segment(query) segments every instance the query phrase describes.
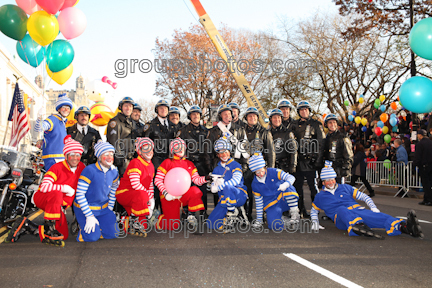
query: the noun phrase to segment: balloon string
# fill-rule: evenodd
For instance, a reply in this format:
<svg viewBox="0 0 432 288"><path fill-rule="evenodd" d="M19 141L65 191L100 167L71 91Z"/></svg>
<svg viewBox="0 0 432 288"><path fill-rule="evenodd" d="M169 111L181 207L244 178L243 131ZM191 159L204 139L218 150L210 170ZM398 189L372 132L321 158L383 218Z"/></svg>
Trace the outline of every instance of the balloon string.
<svg viewBox="0 0 432 288"><path fill-rule="evenodd" d="M24 50L22 43L22 41L18 41L20 44L23 52L27 61L27 65L28 63L31 67L31 65Z"/></svg>
<svg viewBox="0 0 432 288"><path fill-rule="evenodd" d="M39 65L37 56L36 51L34 44L34 41L32 41L32 45L33 49L36 62L37 66L36 67L40 66Z"/></svg>

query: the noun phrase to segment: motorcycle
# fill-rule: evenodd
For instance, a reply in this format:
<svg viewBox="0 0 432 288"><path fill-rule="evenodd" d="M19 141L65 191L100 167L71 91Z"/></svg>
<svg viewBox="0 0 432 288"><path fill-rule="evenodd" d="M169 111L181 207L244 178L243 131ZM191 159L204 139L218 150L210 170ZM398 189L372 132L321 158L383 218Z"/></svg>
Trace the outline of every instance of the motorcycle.
<svg viewBox="0 0 432 288"><path fill-rule="evenodd" d="M38 210L36 206L31 203L32 196L37 190L42 180L44 172L43 167L43 162L40 156L16 151L10 147L4 146L0 146L0 226L11 226L16 219L21 216L26 216L33 212Z"/></svg>

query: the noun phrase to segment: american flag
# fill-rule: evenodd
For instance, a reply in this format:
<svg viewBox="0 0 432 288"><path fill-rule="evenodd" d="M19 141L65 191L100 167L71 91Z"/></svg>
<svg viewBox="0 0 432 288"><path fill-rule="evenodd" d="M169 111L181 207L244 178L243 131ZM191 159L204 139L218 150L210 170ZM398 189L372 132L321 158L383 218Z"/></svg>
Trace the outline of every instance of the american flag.
<svg viewBox="0 0 432 288"><path fill-rule="evenodd" d="M10 143L9 145L13 147L17 147L21 139L29 132L30 128L28 116L25 109L24 104L23 98L20 92L19 87L17 82L16 84L13 99L9 114L8 121L12 121L12 130Z"/></svg>

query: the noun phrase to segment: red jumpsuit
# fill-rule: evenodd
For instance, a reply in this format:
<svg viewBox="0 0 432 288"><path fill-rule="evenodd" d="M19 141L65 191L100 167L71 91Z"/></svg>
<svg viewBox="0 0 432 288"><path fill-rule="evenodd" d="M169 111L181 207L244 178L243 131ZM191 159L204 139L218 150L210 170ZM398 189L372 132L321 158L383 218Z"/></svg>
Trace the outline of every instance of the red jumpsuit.
<svg viewBox="0 0 432 288"><path fill-rule="evenodd" d="M71 206L76 195L69 197L64 193L62 191L63 185L69 185L75 190L77 189L78 179L85 166L82 162L79 162L77 169L73 173L71 170L65 159L64 161L54 164L44 176L44 178L37 192L34 193L33 200L36 206L44 211L44 219L49 220L56 220L55 229L63 235L65 241L68 237L68 227L65 214L62 211L62 207L66 208ZM45 226L41 225L39 228L39 235L42 242L44 233L40 230Z"/></svg>
<svg viewBox="0 0 432 288"><path fill-rule="evenodd" d="M116 198L119 204L124 207L129 215L133 214L139 217L139 221L143 224L145 229L147 229L146 217L149 213L148 204L149 200L154 198L154 188L153 184L154 172L154 167L152 162L147 162L140 156L132 160L131 160L120 182L120 184L116 192Z"/></svg>
<svg viewBox="0 0 432 288"><path fill-rule="evenodd" d="M161 203L164 214L160 214L156 227L159 229L166 229L170 230L179 229L180 221L180 206L188 206L188 210L191 212L195 212L200 210L204 210L204 206L202 200L202 193L198 187L193 186L179 199L175 199L171 201L167 201L162 193L165 190L164 179L168 171L176 167L181 167L187 170L190 174L193 183L200 186L206 182L205 177L199 175L195 166L191 161L174 155L173 159L167 159L162 162L157 171L155 180L155 184L158 188L160 192Z"/></svg>

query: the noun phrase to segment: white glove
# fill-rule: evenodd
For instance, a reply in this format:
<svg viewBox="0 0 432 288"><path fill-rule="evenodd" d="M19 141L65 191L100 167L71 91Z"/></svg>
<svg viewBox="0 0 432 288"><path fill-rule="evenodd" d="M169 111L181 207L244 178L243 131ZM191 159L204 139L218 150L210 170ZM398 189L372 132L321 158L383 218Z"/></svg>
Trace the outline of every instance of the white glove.
<svg viewBox="0 0 432 288"><path fill-rule="evenodd" d="M284 191L291 186L290 183L286 182L285 182L281 184L280 183L278 190L279 191Z"/></svg>
<svg viewBox="0 0 432 288"><path fill-rule="evenodd" d="M75 191L71 186L67 185L63 185L62 192L66 194L66 196L70 197L74 196L75 192Z"/></svg>
<svg viewBox="0 0 432 288"><path fill-rule="evenodd" d="M168 193L167 193L165 197L165 198L167 201L171 201L176 199L178 198L174 196Z"/></svg>
<svg viewBox="0 0 432 288"><path fill-rule="evenodd" d="M91 232L95 232L96 225L99 225L99 221L97 220L95 216L91 215L93 216L86 217L86 224L84 228L85 233L90 234Z"/></svg>
<svg viewBox="0 0 432 288"><path fill-rule="evenodd" d="M380 213L380 210L377 208L372 208L371 211L375 213Z"/></svg>
<svg viewBox="0 0 432 288"><path fill-rule="evenodd" d="M218 187L214 182L211 186L211 192L213 193L217 193L218 191Z"/></svg>
<svg viewBox="0 0 432 288"><path fill-rule="evenodd" d="M215 182L216 186L220 186L224 185L224 179L222 178L218 178Z"/></svg>

